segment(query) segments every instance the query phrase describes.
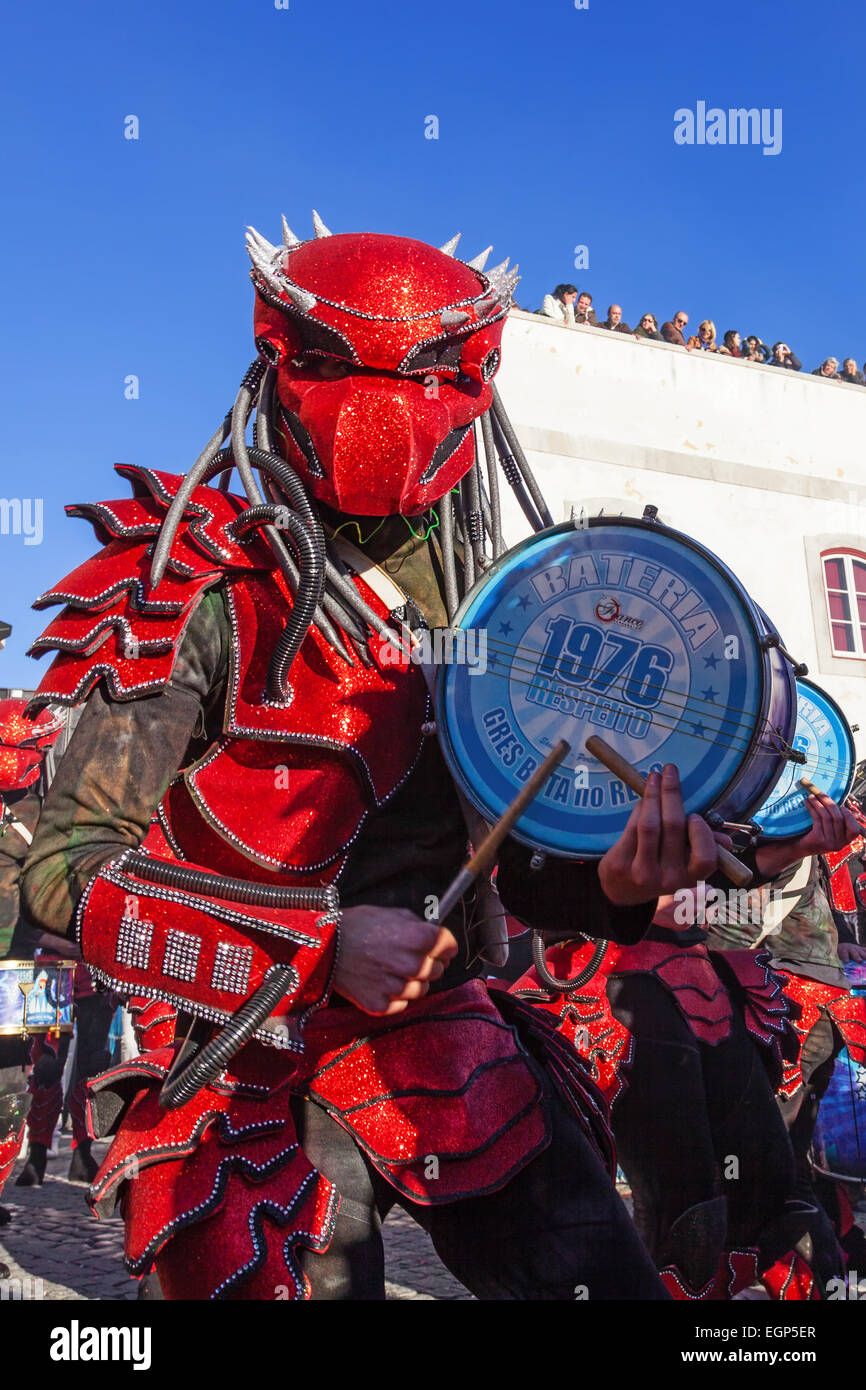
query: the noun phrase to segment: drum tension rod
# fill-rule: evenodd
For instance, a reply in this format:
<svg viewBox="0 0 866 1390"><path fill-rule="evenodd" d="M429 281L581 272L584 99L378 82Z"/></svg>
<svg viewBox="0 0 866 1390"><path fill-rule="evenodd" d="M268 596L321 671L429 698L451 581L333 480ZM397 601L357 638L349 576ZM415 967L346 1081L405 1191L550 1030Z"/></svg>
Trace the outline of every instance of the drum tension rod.
<svg viewBox="0 0 866 1390"><path fill-rule="evenodd" d="M779 634L772 633L759 639L759 646L765 650L775 648L789 661L793 668L793 674L799 678L808 676L808 666L804 663L798 663L791 653L783 646Z"/></svg>
<svg viewBox="0 0 866 1390"><path fill-rule="evenodd" d="M777 728L776 732L779 737L779 751L783 752L788 760L800 765L805 764L808 760L806 753L793 748L787 741L782 738L779 730Z"/></svg>
<svg viewBox="0 0 866 1390"><path fill-rule="evenodd" d="M712 829L729 833L740 833L751 842L761 834L763 828L761 824L752 820L744 823L726 821L717 811L711 809L704 813L704 818Z"/></svg>

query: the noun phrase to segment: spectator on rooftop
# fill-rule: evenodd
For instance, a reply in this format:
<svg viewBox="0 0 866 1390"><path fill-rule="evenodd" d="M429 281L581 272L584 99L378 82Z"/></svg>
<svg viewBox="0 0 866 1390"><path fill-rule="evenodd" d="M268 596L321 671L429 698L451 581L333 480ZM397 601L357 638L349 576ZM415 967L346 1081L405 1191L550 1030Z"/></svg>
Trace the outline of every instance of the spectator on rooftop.
<svg viewBox="0 0 866 1390"><path fill-rule="evenodd" d="M767 364L774 367L797 371L801 370L802 366L801 362L784 342L780 341L775 344Z"/></svg>
<svg viewBox="0 0 866 1390"><path fill-rule="evenodd" d="M719 351L716 341L716 331L714 321L706 320L700 323L697 335L690 338L687 344L687 348L707 351L715 353Z"/></svg>
<svg viewBox="0 0 866 1390"><path fill-rule="evenodd" d="M831 356L824 360L811 374L830 379L838 379L838 359Z"/></svg>
<svg viewBox="0 0 866 1390"><path fill-rule="evenodd" d="M848 358L843 361L842 368L839 379L850 384L856 384L861 386L866 385L866 379L863 374L857 368L856 360L852 358Z"/></svg>
<svg viewBox="0 0 866 1390"><path fill-rule="evenodd" d="M736 330L728 330L724 335L723 344L717 349L721 354L728 355L737 358L744 356L740 335Z"/></svg>
<svg viewBox="0 0 866 1390"><path fill-rule="evenodd" d="M577 301L575 312L575 323L598 327L598 322L596 316L592 308L592 295L585 291L579 294Z"/></svg>
<svg viewBox="0 0 866 1390"><path fill-rule="evenodd" d="M572 284L564 283L557 285L553 293L545 296L543 302L542 313L558 322L573 326L575 321L575 314L574 307L578 293L577 288Z"/></svg>
<svg viewBox="0 0 866 1390"><path fill-rule="evenodd" d="M750 335L746 338L743 348L743 356L746 360L765 364L770 355L770 349L764 344L758 335Z"/></svg>
<svg viewBox="0 0 866 1390"><path fill-rule="evenodd" d="M638 326L635 330L635 336L657 341L664 341L661 334L658 330L657 322L655 317L651 312L643 315Z"/></svg>
<svg viewBox="0 0 866 1390"><path fill-rule="evenodd" d="M622 307L614 304L609 306L607 319L598 326L609 330L629 334L633 333L629 325L622 320Z"/></svg>
<svg viewBox="0 0 866 1390"><path fill-rule="evenodd" d="M684 331L688 324L688 315L683 311L676 311L672 321L664 322L661 328L661 333L664 340L675 345L686 346Z"/></svg>

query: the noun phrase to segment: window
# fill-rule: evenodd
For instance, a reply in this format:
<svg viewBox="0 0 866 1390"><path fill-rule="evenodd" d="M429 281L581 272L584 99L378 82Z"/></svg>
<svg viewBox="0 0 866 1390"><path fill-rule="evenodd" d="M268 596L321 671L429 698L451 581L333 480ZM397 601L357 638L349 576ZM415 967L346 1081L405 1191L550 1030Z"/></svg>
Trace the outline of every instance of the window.
<svg viewBox="0 0 866 1390"><path fill-rule="evenodd" d="M832 652L834 656L866 659L866 554L846 549L835 552L822 552L823 581L830 632Z"/></svg>

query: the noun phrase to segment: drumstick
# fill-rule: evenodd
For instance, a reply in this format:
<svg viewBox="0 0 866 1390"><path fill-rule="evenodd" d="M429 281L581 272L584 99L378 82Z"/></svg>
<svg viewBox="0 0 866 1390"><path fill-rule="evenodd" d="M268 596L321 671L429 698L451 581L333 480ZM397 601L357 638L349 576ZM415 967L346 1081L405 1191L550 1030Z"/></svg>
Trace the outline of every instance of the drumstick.
<svg viewBox="0 0 866 1390"><path fill-rule="evenodd" d="M511 804L493 827L466 864L454 878L440 899L437 917L441 923L479 875L492 867L497 850L532 800L539 794L551 773L570 751L571 744L561 739L536 770Z"/></svg>
<svg viewBox="0 0 866 1390"><path fill-rule="evenodd" d="M586 749L637 794L643 796L646 785L646 780L636 767L630 763L600 737L592 734L585 742ZM723 871L730 881L739 887L746 887L752 880L753 874L734 855L721 846L717 846L719 868Z"/></svg>
<svg viewBox="0 0 866 1390"><path fill-rule="evenodd" d="M802 778L798 780L800 786L804 791L806 795L822 795L821 789L816 786L812 781L807 778Z"/></svg>

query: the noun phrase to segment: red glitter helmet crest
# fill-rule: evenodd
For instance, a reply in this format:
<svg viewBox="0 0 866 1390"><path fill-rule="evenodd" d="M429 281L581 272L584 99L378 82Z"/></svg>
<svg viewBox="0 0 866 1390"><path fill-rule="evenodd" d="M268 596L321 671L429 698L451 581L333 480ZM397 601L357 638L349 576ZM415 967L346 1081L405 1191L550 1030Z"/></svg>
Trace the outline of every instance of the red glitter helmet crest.
<svg viewBox="0 0 866 1390"><path fill-rule="evenodd" d="M44 751L55 742L64 724L63 717L47 708L42 709L33 719L24 716L29 702L25 698L11 697L0 701L0 792L10 792L24 789L34 784L39 778Z"/></svg>
<svg viewBox="0 0 866 1390"><path fill-rule="evenodd" d="M277 373L277 434L283 454L317 498L343 512L366 515L419 514L462 479L474 461L473 421L492 405L491 381L499 366L502 329L518 274L505 262L485 274L486 252L467 263L454 256L458 237L439 249L409 238L369 233L331 234L314 212L315 239L301 242L283 221L283 244L277 248L250 228L247 241L256 293L255 328L257 352Z"/></svg>

